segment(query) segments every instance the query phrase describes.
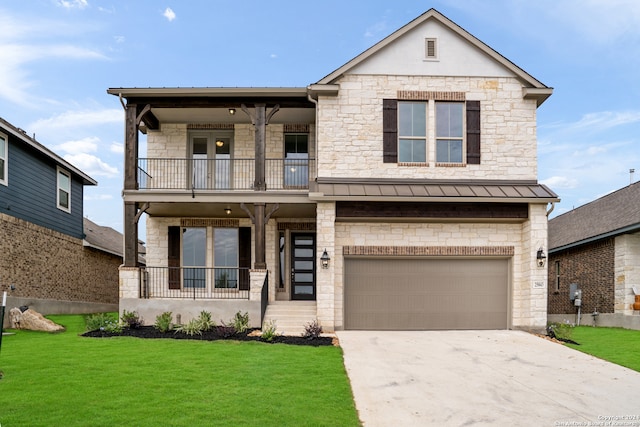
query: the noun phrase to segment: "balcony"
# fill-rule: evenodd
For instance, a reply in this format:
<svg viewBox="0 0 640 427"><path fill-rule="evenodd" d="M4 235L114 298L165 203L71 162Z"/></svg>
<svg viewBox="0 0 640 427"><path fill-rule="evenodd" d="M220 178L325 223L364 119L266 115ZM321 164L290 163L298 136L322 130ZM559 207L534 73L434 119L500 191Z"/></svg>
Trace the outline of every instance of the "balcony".
<svg viewBox="0 0 640 427"><path fill-rule="evenodd" d="M240 159L156 158L138 158L138 190L213 190L222 191L245 190L254 190L255 176L255 159ZM267 191L294 190L308 190L310 181L315 179L315 159L303 158L279 158L275 159L265 159L265 179Z"/></svg>

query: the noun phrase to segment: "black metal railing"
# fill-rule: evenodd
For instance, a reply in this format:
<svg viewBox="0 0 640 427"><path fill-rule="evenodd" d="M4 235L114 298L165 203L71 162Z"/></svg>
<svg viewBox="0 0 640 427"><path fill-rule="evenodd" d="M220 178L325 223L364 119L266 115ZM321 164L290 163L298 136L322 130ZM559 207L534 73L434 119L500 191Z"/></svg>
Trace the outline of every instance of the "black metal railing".
<svg viewBox="0 0 640 427"><path fill-rule="evenodd" d="M138 189L195 190L253 190L255 182L255 159L196 159L174 158L138 158ZM268 190L305 190L309 188L309 181L315 179L315 159L276 158L265 160L265 179Z"/></svg>
<svg viewBox="0 0 640 427"><path fill-rule="evenodd" d="M261 293L261 325L262 325L266 311L266 310L268 303L268 274L266 274L265 277Z"/></svg>
<svg viewBox="0 0 640 427"><path fill-rule="evenodd" d="M143 270L140 293L141 297L146 299L161 298L196 299L249 299L250 286L249 273L249 268L237 268L175 267L151 267L147 266Z"/></svg>

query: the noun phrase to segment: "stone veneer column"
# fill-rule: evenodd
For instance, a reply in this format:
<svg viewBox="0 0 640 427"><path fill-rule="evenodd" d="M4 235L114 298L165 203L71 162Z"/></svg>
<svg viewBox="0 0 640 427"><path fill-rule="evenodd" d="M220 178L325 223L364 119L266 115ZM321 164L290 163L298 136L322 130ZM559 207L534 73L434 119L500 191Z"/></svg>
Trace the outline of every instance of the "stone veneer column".
<svg viewBox="0 0 640 427"><path fill-rule="evenodd" d="M627 315L633 315L634 311L632 305L635 300L633 289L634 285L640 293L640 266L636 263L640 258L640 233L617 236L615 239L615 296L614 309L615 313Z"/></svg>
<svg viewBox="0 0 640 427"><path fill-rule="evenodd" d="M546 204L529 204L529 220L523 224L522 237L522 253L516 253L514 260L514 278L521 277L521 281L513 283L513 325L514 329L535 330L545 330L547 321L547 275L548 263L543 267L538 267L536 257L538 249L542 248L548 257L547 221ZM520 266L515 264L520 260Z"/></svg>
<svg viewBox="0 0 640 427"><path fill-rule="evenodd" d="M120 266L119 271L119 299L128 299L132 298L135 299L139 298L140 274L140 268L136 267Z"/></svg>
<svg viewBox="0 0 640 427"><path fill-rule="evenodd" d="M336 309L341 309L341 307L336 307L336 293L335 284L336 264L342 260L342 254L336 253L335 246L335 202L321 202L317 204L317 239L316 260L317 264L316 285L317 315L318 321L326 332L334 331L336 324ZM322 268L322 264L320 259L325 249L331 259L327 269Z"/></svg>
<svg viewBox="0 0 640 427"><path fill-rule="evenodd" d="M260 301L264 281L268 273L267 269L250 269L250 288L249 301Z"/></svg>

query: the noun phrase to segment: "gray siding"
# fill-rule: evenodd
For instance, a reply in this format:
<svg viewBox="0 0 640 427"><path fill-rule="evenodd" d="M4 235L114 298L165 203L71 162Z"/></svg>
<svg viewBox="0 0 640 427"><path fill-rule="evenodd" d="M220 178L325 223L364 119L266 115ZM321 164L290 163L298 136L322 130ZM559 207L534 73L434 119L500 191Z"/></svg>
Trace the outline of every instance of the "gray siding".
<svg viewBox="0 0 640 427"><path fill-rule="evenodd" d="M71 214L57 208L57 166L54 161L28 146L21 141L9 134L8 173L8 186L0 185L0 212L4 213L77 238L83 238L83 187L81 179L69 171L72 177L71 190Z"/></svg>

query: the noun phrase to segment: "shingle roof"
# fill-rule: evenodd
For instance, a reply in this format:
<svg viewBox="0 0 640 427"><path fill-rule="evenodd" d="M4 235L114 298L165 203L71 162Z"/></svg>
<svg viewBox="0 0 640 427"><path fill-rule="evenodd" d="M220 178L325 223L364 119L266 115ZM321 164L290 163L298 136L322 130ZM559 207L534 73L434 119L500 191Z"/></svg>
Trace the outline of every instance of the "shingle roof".
<svg viewBox="0 0 640 427"><path fill-rule="evenodd" d="M85 234L84 245L114 255L121 257L123 256L124 239L122 234L112 228L98 225L86 218L83 218L84 234ZM141 256L144 255L145 249L143 245L139 245L139 252Z"/></svg>
<svg viewBox="0 0 640 427"><path fill-rule="evenodd" d="M640 181L639 181L559 216L550 220L548 226L549 237L548 242L550 250L586 241L590 241L598 238L622 233L636 229L640 229Z"/></svg>
<svg viewBox="0 0 640 427"><path fill-rule="evenodd" d="M399 180L337 179L319 178L310 190L310 198L316 200L324 199L333 200L417 201L488 202L507 202L539 203L559 201L558 196L546 186L530 181L467 181Z"/></svg>

